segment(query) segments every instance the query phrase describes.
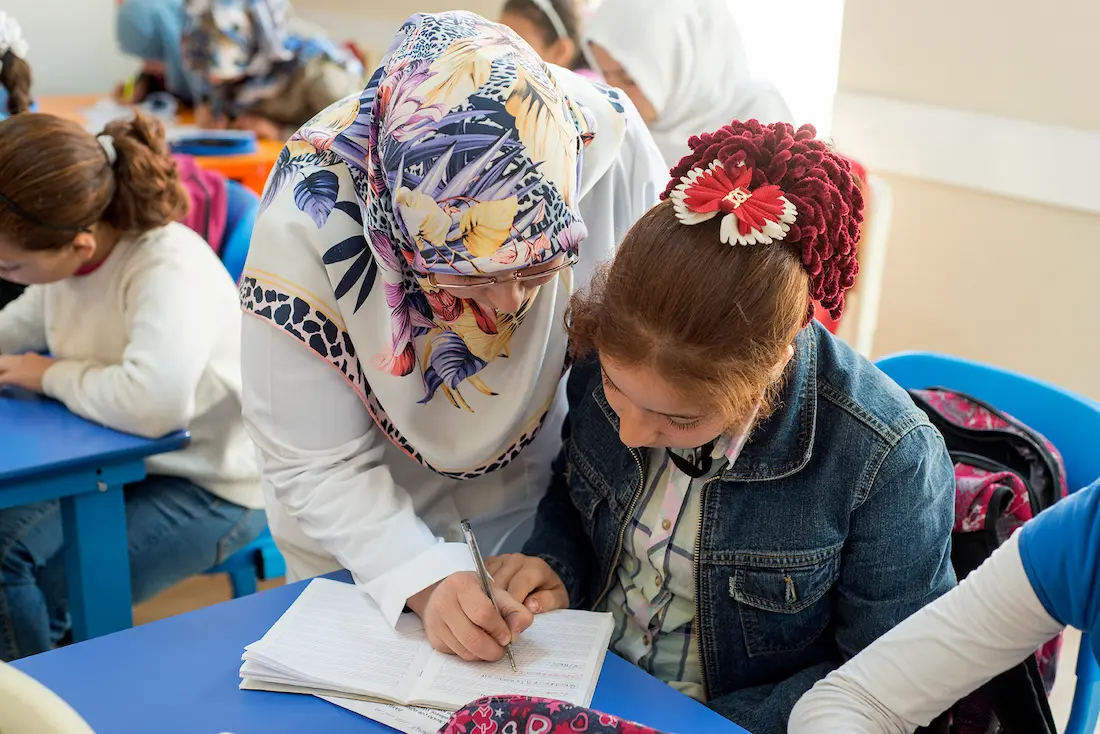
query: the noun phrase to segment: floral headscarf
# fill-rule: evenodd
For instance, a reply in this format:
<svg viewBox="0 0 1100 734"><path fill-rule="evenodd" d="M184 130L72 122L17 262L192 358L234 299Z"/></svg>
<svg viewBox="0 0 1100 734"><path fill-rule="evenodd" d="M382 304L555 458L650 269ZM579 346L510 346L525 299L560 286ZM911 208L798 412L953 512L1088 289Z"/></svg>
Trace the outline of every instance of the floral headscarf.
<svg viewBox="0 0 1100 734"><path fill-rule="evenodd" d="M526 268L577 250L586 233L577 205L585 190L608 168L622 140L623 124L615 92L548 67L511 30L464 11L409 18L363 93L332 105L300 129L283 150L267 184L242 287L243 308L293 334L341 371L360 395L383 432L410 455L440 473L466 478L504 465L536 435L565 366L565 337L562 320L573 282L566 270L511 314L493 312L429 286L428 273L483 274ZM566 95L558 77L571 78L576 93ZM315 248L309 256L298 250L306 240Z"/></svg>
<svg viewBox="0 0 1100 734"><path fill-rule="evenodd" d="M290 7L287 0L186 0L186 18L181 40L184 61L190 71L201 80L218 113L237 114L254 104L279 92L299 67L318 57L325 57L358 74L362 74L362 65L351 53L338 47L324 36L306 37L291 33L289 29Z"/></svg>

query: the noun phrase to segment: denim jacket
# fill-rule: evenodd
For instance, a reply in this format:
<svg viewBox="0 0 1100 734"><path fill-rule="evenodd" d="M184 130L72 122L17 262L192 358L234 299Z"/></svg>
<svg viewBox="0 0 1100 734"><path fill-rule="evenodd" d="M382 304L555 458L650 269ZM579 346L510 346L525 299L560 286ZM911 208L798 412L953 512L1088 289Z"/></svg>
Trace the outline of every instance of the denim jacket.
<svg viewBox="0 0 1100 734"><path fill-rule="evenodd" d="M949 555L954 513L954 470L941 436L903 390L817 323L799 334L778 409L757 426L736 462L701 488L701 526L695 555L696 621L708 705L755 734L783 734L793 704L820 678L956 583ZM543 558L561 577L574 608L595 608L608 591L623 548L624 534L644 483L647 450L624 447L618 436L618 418L605 399L598 360L591 358L574 364L568 385L570 412L563 432L565 440L548 493L539 505L535 530L523 552Z"/></svg>

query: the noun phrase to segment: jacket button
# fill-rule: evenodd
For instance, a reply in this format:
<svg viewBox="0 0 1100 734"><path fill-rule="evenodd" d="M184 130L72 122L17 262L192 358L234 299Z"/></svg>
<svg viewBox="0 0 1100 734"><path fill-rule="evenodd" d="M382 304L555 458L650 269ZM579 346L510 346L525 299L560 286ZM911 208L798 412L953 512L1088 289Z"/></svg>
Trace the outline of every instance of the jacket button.
<svg viewBox="0 0 1100 734"><path fill-rule="evenodd" d="M663 530L668 531L671 527L672 524L670 519L666 518L662 521L661 526Z"/></svg>

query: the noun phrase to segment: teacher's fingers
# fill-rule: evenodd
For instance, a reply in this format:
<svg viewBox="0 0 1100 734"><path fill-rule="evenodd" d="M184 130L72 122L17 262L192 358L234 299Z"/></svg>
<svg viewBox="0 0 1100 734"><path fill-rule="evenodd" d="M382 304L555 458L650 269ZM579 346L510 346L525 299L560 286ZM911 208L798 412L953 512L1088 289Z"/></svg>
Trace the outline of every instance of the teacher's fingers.
<svg viewBox="0 0 1100 734"><path fill-rule="evenodd" d="M435 631L435 640L433 640L433 647L438 650L445 653L451 653L468 662L472 662L480 660L460 643L450 629L444 625Z"/></svg>
<svg viewBox="0 0 1100 734"><path fill-rule="evenodd" d="M516 638L530 627L534 620L534 615L530 610L509 593L503 590L497 590L495 594L497 605L511 633L511 641L514 642Z"/></svg>
<svg viewBox="0 0 1100 734"><path fill-rule="evenodd" d="M461 613L448 616L450 628L460 642L472 653L482 660L497 661L503 654L503 646L511 641L511 632L501 615L474 578L473 583L463 586L456 597L461 609Z"/></svg>

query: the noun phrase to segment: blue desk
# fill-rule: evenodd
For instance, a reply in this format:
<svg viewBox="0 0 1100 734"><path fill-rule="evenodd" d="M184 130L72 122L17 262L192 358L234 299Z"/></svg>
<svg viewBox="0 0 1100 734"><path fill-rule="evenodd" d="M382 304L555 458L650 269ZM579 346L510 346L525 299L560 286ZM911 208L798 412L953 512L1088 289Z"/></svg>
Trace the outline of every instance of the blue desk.
<svg viewBox="0 0 1100 734"><path fill-rule="evenodd" d="M187 445L189 434L182 431L154 441L117 432L77 417L60 404L22 391L4 389L0 394L0 509L60 498L64 526L67 579L74 640L83 640L127 628L132 624L132 601L122 486L145 477L144 459L149 456L177 450Z"/></svg>
<svg viewBox="0 0 1100 734"><path fill-rule="evenodd" d="M310 696L238 691L240 659L244 646L260 638L304 589L304 581L18 661L14 665L45 684L70 703L96 731L118 734L155 731L159 734L187 734L227 732L238 734L300 734L308 731L329 734L360 734L392 732L389 728ZM613 655L608 654L593 702L595 708L677 734L747 734L744 730ZM347 581L347 573L335 576Z"/></svg>

